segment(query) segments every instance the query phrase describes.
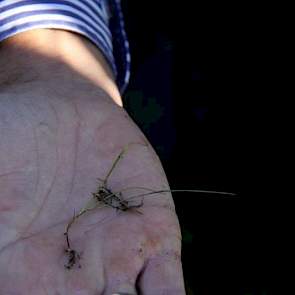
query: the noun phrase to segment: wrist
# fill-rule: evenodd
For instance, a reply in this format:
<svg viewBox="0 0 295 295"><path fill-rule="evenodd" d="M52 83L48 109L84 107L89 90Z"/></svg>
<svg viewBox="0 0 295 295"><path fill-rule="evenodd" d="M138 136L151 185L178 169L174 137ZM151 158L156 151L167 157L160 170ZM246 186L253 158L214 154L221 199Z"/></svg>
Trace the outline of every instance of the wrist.
<svg viewBox="0 0 295 295"><path fill-rule="evenodd" d="M99 88L106 92L113 101L119 106L123 105L121 96L115 81L114 74L99 49L87 39L80 35L68 31L43 29L37 29L18 34L2 42L0 49L0 68L4 69L0 74L0 87L2 92L16 85L35 83L35 82L46 89L63 92L68 90L85 92L85 88Z"/></svg>

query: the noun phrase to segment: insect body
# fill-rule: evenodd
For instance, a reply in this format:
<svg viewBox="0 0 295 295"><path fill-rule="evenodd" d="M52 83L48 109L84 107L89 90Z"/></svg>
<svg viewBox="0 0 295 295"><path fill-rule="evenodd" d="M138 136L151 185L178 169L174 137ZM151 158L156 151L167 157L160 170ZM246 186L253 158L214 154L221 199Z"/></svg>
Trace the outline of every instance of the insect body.
<svg viewBox="0 0 295 295"><path fill-rule="evenodd" d="M110 190L108 188L101 186L96 193L92 193L93 198L94 198L99 202L103 203L118 210L125 211L129 210L133 208L138 208L142 206L143 205L143 201L142 200L140 204L135 205L131 205L129 201L123 199L121 193L114 193ZM137 210L138 213L142 213L141 212Z"/></svg>
<svg viewBox="0 0 295 295"><path fill-rule="evenodd" d="M144 204L142 200L140 204L134 205L130 205L128 201L122 198L121 192L113 193L107 186L107 181L113 170L126 151L130 144L128 144L120 153L113 163L113 164L105 179L98 178L98 180L102 181L102 185L100 185L95 193L92 193L92 197L85 207L76 215L75 214L71 220L67 225L66 230L64 234L66 237L67 247L68 247L65 251L68 256L68 263L64 266L68 269L71 269L75 265L76 261L80 259L79 254L75 250L71 248L70 244L69 235L69 229L78 218L87 212L96 208L100 207L109 206L121 211L126 211L131 209L140 207ZM142 214L139 210L134 210L138 213Z"/></svg>
<svg viewBox="0 0 295 295"><path fill-rule="evenodd" d="M143 213L136 209L143 205L143 197L150 195L156 195L160 193L183 192L187 192L207 194L236 195L232 193L212 191L196 190L171 190L167 189L155 190L149 188L143 187L130 187L124 188L118 192L113 192L109 189L107 185L107 181L118 162L122 157L127 150L130 144L129 143L120 153L115 160L112 165L105 179L98 178L98 180L103 183L99 185L97 191L93 193L91 198L83 209L76 215L75 214L67 226L64 234L66 237L67 247L66 252L68 256L68 264L64 266L69 269L70 269L75 265L76 261L80 259L80 255L76 251L72 249L70 245L69 234L69 229L77 219L87 212L94 209L99 208L106 207L111 207L118 210L123 211L134 209L135 212L142 214ZM122 192L125 191L131 190L134 189L140 189L145 191L145 193L135 195L128 198L127 200L122 198ZM130 201L141 197L142 199L139 204L131 205ZM136 144L146 145L138 143ZM130 143L135 144L137 143Z"/></svg>

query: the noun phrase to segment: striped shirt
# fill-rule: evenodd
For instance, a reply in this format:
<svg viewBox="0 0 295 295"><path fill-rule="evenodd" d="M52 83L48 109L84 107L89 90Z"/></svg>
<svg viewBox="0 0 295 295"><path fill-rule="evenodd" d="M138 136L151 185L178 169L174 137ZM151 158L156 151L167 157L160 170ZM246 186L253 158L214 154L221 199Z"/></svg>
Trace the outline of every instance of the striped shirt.
<svg viewBox="0 0 295 295"><path fill-rule="evenodd" d="M0 0L0 42L9 37L28 30L40 28L48 28L61 29L75 32L83 35L92 41L101 51L114 73L117 85L121 94L123 94L128 84L130 76L130 55L129 44L124 25L124 19L120 0L41 0Z"/></svg>

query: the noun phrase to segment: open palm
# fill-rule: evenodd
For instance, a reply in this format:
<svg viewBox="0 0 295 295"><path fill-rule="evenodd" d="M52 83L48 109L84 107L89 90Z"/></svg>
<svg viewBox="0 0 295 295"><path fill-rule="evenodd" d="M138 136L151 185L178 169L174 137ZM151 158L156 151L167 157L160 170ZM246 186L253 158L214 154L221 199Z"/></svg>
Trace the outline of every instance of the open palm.
<svg viewBox="0 0 295 295"><path fill-rule="evenodd" d="M61 295L88 295L123 293L136 294L185 294L183 282L181 262L181 234L171 194L160 194L144 198L143 205L138 209L142 214L132 210L121 211L109 206L99 207L84 214L72 225L69 231L71 246L80 255L69 270L65 267L69 262L69 257L65 252L67 245L64 232L74 213L78 213L87 203L99 185L98 178L105 178L119 153L129 142L142 143L131 145L116 165L108 179L107 186L113 192L118 192L127 187L147 187L157 190L169 188L165 174L158 158L146 139L124 110L105 99L97 100L89 98L82 101L74 98L61 100L53 96L49 103L39 98L17 96L14 92L13 99L8 95L2 97L2 101L7 104L6 112L0 114L1 131L0 162L0 295L40 295L44 294ZM122 191L122 198L126 199L143 191L134 189ZM50 111L45 111L44 104L50 104ZM21 99L23 101L15 108L14 102ZM6 115L11 105L11 115Z"/></svg>

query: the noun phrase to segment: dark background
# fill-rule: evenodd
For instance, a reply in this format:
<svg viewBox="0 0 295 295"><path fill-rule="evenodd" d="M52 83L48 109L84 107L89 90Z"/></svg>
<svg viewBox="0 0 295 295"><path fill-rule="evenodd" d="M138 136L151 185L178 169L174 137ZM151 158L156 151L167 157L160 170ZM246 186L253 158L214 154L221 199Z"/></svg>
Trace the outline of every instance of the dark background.
<svg viewBox="0 0 295 295"><path fill-rule="evenodd" d="M171 187L177 189L200 189L233 192L237 193L237 197L228 197L205 194L174 194L175 201L183 236L182 258L187 294L221 294L262 295L271 294L270 285L271 264L267 226L261 213L264 209L264 199L254 189L252 173L256 173L246 165L255 149L255 139L246 145L244 141L251 129L251 119L252 113L248 113L251 93L255 83L253 78L258 68L253 68L251 51L255 45L249 30L252 14L248 14L247 7L224 3L218 4L200 2L156 1L122 1L126 30L131 47L132 67L131 80L124 97L125 108L153 145L161 159Z"/></svg>

